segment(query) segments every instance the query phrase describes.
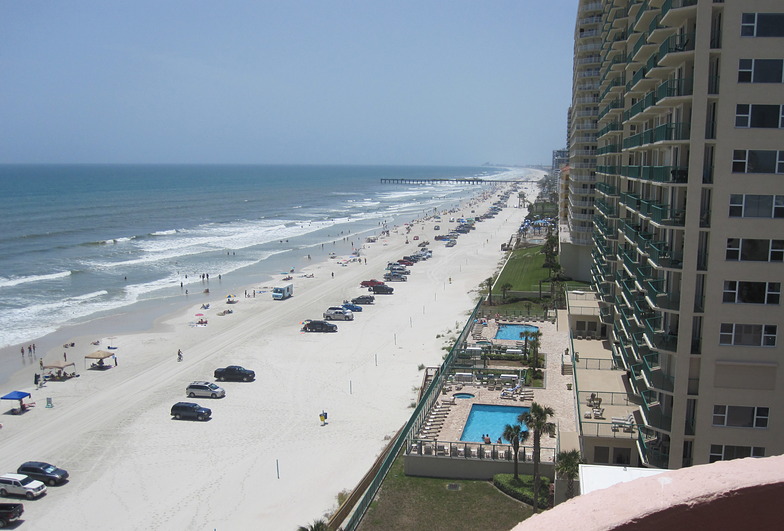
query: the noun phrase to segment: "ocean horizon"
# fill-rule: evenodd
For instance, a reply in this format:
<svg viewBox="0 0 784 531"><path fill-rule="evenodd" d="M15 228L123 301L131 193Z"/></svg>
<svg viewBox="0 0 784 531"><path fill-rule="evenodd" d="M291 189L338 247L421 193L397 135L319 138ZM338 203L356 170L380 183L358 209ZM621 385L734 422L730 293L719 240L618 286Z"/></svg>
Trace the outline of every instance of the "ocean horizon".
<svg viewBox="0 0 784 531"><path fill-rule="evenodd" d="M370 235L433 212L449 209L493 184L471 185L457 183L419 184L381 184L381 178L456 179L478 177L489 179L522 179L527 170L489 167L244 165L123 165L97 164L24 165L0 165L0 180L8 200L0 215L5 231L0 237L0 348L13 355L6 347L31 342L57 330L116 313L132 311L134 306L144 302L181 300L184 291L201 292L207 286L229 292L274 278L279 273L306 266L309 261L328 259L330 253L348 254Z"/></svg>

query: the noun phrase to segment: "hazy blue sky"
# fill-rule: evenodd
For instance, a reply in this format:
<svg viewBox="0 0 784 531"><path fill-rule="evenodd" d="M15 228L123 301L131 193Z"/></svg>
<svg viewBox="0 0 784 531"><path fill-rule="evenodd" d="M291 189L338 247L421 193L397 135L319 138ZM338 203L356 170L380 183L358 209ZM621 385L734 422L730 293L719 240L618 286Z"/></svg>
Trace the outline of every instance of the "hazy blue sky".
<svg viewBox="0 0 784 531"><path fill-rule="evenodd" d="M196 0L72 1L0 1L0 162L26 162L440 164L523 163L549 162L552 150L565 145L566 114L570 99L573 38L576 4L575 0L442 0L378 0L202 1Z"/></svg>

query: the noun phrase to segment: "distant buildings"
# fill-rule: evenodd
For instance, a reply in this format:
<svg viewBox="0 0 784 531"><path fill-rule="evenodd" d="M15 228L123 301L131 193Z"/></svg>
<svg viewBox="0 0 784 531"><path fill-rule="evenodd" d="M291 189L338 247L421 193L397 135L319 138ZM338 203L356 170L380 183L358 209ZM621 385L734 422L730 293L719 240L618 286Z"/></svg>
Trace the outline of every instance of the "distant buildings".
<svg viewBox="0 0 784 531"><path fill-rule="evenodd" d="M784 453L784 360L778 332L784 333L781 290L784 268L784 3L778 0L579 0L575 36L573 97L569 123L569 167L560 189L561 261L565 274L577 278L590 277L599 297L598 316L613 358L622 392L611 397L634 413L634 430L587 430L584 418L583 444L588 462L626 462L670 469L748 456L767 456ZM581 385L580 393L598 392Z"/></svg>

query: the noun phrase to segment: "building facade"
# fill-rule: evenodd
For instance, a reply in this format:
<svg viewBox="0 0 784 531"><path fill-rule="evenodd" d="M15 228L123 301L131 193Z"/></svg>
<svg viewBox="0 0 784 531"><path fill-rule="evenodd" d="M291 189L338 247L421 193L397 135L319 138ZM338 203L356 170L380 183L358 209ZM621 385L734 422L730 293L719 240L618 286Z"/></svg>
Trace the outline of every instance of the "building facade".
<svg viewBox="0 0 784 531"><path fill-rule="evenodd" d="M575 35L574 91L570 130L570 178L568 214L562 218L570 231L589 223L593 231L590 272L615 362L633 411L636 430L630 443L644 466L675 468L746 456L767 456L784 453L784 371L779 326L784 334L781 288L784 268L784 3L779 0L580 0ZM586 245L583 237L571 238L572 245Z"/></svg>

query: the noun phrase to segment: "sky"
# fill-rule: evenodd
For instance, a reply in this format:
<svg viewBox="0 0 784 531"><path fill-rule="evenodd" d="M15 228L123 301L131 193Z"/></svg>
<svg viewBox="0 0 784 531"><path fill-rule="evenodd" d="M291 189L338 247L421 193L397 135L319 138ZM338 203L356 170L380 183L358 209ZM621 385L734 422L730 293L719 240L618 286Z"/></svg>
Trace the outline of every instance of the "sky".
<svg viewBox="0 0 784 531"><path fill-rule="evenodd" d="M567 110L571 97L572 55L577 0L356 0L272 0L210 2L197 0L82 1L0 0L0 163L160 163L465 165L550 163L552 150L565 147Z"/></svg>

